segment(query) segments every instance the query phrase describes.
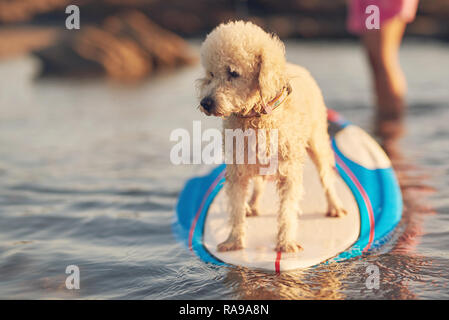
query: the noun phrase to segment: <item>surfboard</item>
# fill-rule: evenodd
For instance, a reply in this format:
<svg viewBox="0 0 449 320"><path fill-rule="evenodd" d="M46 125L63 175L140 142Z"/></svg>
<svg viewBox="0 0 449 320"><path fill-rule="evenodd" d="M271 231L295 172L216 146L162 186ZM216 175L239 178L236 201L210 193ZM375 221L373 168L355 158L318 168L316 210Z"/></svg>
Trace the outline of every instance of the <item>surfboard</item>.
<svg viewBox="0 0 449 320"><path fill-rule="evenodd" d="M307 159L304 169L304 196L300 203L303 212L298 218L297 242L303 247L303 251L296 253L283 253L274 251L277 228L277 213L279 201L274 182L269 181L262 197L260 216L247 218L246 244L244 249L230 252L217 252L217 245L226 239L231 229L228 223L227 198L223 188L226 166L222 164L214 168L209 174L188 180L179 196L173 228L176 238L181 241L204 262L225 266L237 266L279 272L310 267L322 263L337 262L349 259L378 248L385 242L400 220L402 213L402 198L399 186L390 161L382 149L371 136L359 127L349 122L332 110L328 110L328 126L338 174L337 191L348 214L340 218L326 217L327 201L315 166L311 160Z"/></svg>

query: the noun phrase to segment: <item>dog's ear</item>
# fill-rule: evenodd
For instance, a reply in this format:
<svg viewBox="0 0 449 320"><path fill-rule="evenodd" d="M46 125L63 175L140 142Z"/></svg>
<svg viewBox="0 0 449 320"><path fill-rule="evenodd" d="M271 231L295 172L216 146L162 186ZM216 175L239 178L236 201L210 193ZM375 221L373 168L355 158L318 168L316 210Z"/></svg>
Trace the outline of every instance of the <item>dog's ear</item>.
<svg viewBox="0 0 449 320"><path fill-rule="evenodd" d="M272 100L285 84L285 49L283 44L276 36L272 36L270 43L262 48L259 57L260 68L259 71L258 81L260 93L263 103L267 103Z"/></svg>

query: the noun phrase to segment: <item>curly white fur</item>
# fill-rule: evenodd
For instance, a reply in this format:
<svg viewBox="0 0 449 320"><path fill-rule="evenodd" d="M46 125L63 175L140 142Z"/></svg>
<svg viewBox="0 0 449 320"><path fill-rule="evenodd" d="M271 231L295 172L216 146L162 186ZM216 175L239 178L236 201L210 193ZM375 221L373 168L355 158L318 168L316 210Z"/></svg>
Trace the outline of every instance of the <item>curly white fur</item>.
<svg viewBox="0 0 449 320"><path fill-rule="evenodd" d="M330 145L327 130L326 109L320 89L307 70L302 67L286 63L284 44L274 35L270 35L257 26L248 22L238 21L220 25L208 35L201 48L202 64L205 70L205 77L200 80L200 98L209 98L214 104L202 109L206 114L223 117L223 129L277 129L279 135L278 148L279 164L276 177L280 200L278 220L278 231L276 251L291 252L299 251L301 247L296 243L297 223L297 215L300 211L299 204L303 192L303 165L308 151L319 170L321 180L324 187L329 205L329 216L338 217L346 213L334 189L334 157ZM227 240L218 246L218 251L235 250L243 248L245 244L245 217L258 215L260 197L263 191L265 177L257 175L261 164L231 164L227 166L225 188L230 201L231 232ZM272 100L289 83L293 91L282 104L270 114L263 114L259 117L244 117L252 112L262 113L264 104ZM246 202L250 179L254 180L255 189L249 203Z"/></svg>

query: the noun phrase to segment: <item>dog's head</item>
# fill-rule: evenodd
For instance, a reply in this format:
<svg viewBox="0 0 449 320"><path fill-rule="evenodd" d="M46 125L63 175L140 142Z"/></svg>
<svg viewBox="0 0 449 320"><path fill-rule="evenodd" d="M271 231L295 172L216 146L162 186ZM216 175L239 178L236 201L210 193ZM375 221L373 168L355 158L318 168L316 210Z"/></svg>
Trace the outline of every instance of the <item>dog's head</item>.
<svg viewBox="0 0 449 320"><path fill-rule="evenodd" d="M246 115L253 110L260 113L263 105L275 97L287 82L285 75L285 51L284 46L277 36L268 34L259 27L249 22L238 21L219 25L206 38L201 47L201 61L205 71L205 77L199 80L200 108L205 114L226 117L232 114Z"/></svg>

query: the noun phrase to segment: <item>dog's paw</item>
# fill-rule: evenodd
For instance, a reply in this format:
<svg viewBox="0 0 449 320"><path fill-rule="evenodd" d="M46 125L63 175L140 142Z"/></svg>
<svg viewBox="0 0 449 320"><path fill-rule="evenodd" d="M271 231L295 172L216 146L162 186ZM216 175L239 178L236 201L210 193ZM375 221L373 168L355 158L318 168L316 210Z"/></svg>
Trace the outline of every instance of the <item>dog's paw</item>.
<svg viewBox="0 0 449 320"><path fill-rule="evenodd" d="M246 212L246 216L249 217L254 217L259 216L259 212L257 208L252 208L254 207L247 206L245 210Z"/></svg>
<svg viewBox="0 0 449 320"><path fill-rule="evenodd" d="M275 251L279 252L277 251L288 253L293 253L302 251L303 249L298 243L294 242L288 242L284 244L278 244L275 249Z"/></svg>
<svg viewBox="0 0 449 320"><path fill-rule="evenodd" d="M243 244L242 240L237 240L233 239L231 240L229 239L225 241L219 244L218 243L217 250L220 252L232 251L239 250L243 249Z"/></svg>
<svg viewBox="0 0 449 320"><path fill-rule="evenodd" d="M347 210L341 207L332 207L334 208L330 208L329 212L327 213L327 217L342 217L346 215L347 215Z"/></svg>

